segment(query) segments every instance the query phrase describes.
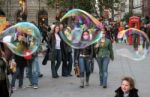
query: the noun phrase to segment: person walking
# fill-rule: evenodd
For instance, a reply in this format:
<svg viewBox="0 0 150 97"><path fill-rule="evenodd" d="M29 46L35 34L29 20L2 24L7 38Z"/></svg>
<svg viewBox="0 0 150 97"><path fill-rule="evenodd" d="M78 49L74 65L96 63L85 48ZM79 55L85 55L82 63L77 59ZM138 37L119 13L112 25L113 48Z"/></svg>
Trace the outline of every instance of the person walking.
<svg viewBox="0 0 150 97"><path fill-rule="evenodd" d="M62 40L60 36L60 25L56 24L58 25L55 25L54 29L51 34L49 40L48 45L49 43L48 47L50 51L49 50L49 54L52 54L50 55L49 56L49 57L51 61L51 65L52 77L54 78L58 78L59 77L58 72L58 70L60 66L62 59L62 50L63 52L62 48L63 44L62 46Z"/></svg>
<svg viewBox="0 0 150 97"><path fill-rule="evenodd" d="M108 71L108 65L110 61L111 60L109 59L114 60L114 56L112 44L109 38L108 40L105 36L105 31L100 32L102 33L102 37L98 43L97 43L95 47L96 49L96 59L98 63L99 68L99 72L100 86L103 86L103 88L107 88Z"/></svg>
<svg viewBox="0 0 150 97"><path fill-rule="evenodd" d="M93 55L93 51L92 46L90 46L80 49L76 49L76 55L75 62L77 62L79 63L80 73L80 81L81 85L80 83L80 88L84 88L84 84L86 81L86 86L89 86L89 82L91 70L91 66L90 65L92 64L90 64L92 61ZM87 31L85 31L83 32L81 37L82 41L85 41L86 42L90 40L90 33ZM85 76L85 72L86 74L86 78L84 78ZM78 63L74 63L76 64Z"/></svg>

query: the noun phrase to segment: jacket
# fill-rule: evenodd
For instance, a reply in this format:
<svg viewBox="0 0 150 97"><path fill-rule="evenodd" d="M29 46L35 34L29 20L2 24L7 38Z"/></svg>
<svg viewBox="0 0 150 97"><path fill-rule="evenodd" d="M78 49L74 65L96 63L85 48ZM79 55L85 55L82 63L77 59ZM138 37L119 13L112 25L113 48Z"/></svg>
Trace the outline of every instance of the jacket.
<svg viewBox="0 0 150 97"><path fill-rule="evenodd" d="M110 57L113 61L114 59L114 55L111 41L110 40L106 38L105 42L103 47L99 46L96 50L96 57Z"/></svg>
<svg viewBox="0 0 150 97"><path fill-rule="evenodd" d="M139 97L138 94L138 90L134 88L130 90L129 93L129 97ZM114 96L117 97L124 97L123 94L124 94L120 86L117 90L115 90L116 95Z"/></svg>
<svg viewBox="0 0 150 97"><path fill-rule="evenodd" d="M55 59L56 55L55 57L55 47L56 41L55 34L51 33L48 43L49 54L51 54L48 56L52 57L50 59L51 61L55 61L56 57ZM63 45L63 41L62 38L60 44L61 52L64 52ZM59 34L57 35L61 36ZM61 38L62 37L60 37L60 38Z"/></svg>

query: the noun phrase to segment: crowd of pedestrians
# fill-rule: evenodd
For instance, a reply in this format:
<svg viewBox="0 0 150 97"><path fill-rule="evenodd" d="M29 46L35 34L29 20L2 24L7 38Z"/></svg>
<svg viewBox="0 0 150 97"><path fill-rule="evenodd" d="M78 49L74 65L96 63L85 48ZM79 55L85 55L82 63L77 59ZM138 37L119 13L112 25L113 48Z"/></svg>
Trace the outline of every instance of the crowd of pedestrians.
<svg viewBox="0 0 150 97"><path fill-rule="evenodd" d="M5 45L1 43L0 48L0 91L4 91L0 93L1 97L9 97L8 95L17 89L15 84L17 79L19 82L18 87L23 89L24 71L26 71L26 77L29 78L30 83L28 87L33 87L34 89L38 89L38 79L43 76L40 71L40 64L46 65L49 60L51 61L51 73L52 78L58 79L60 75L61 76L65 77L69 77L73 76L72 72L72 68L74 65L75 69L78 65L79 66L80 72L79 79L80 77L80 88L84 88L85 85L88 86L90 85L89 80L90 82L90 76L93 71L94 65L94 60L93 62L94 58L98 64L99 70L99 85L104 87L102 88L107 88L108 72L108 68L110 61L115 59L114 57L113 46L113 42L118 42L117 33L120 33L119 32L118 28L120 26L116 23L111 23L107 24L103 24L105 25L101 32L102 32L102 38L96 43L87 47L80 49L74 49L66 43L63 40L60 35L60 33L63 33L64 29L64 24L60 23L55 23L53 24L54 26L45 25L45 24L41 27L39 27L42 34L43 39L40 42L45 43L47 48L43 56L44 56L43 59L42 63L39 63L38 55L40 51L39 49L34 53L32 54L32 58L30 59L26 59L22 56L17 55L8 50L8 49ZM138 97L137 90L134 85L134 81L133 79L129 77L125 77L122 81L121 83L121 87L118 88L115 92L116 92L116 96L114 97ZM26 46L25 35L23 34L18 34L15 42L19 43L22 45ZM148 36L150 39L150 23L146 23L142 25L141 30L143 30ZM83 31L83 32L81 37L82 41L88 41L90 38L90 34L87 30ZM62 66L62 70L61 75L57 73L61 65ZM10 85L9 83L7 74L11 74L10 83L11 81ZM28 44L32 46L32 43ZM11 87L11 91L9 90Z"/></svg>

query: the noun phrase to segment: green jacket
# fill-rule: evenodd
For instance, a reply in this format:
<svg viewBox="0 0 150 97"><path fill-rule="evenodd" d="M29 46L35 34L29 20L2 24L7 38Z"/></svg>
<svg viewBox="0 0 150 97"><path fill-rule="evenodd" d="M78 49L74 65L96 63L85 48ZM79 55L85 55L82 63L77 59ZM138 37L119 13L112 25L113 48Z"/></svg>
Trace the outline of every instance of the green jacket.
<svg viewBox="0 0 150 97"><path fill-rule="evenodd" d="M103 47L99 46L96 50L96 57L109 57L113 60L114 60L114 56L112 44L110 40L106 38L105 43Z"/></svg>

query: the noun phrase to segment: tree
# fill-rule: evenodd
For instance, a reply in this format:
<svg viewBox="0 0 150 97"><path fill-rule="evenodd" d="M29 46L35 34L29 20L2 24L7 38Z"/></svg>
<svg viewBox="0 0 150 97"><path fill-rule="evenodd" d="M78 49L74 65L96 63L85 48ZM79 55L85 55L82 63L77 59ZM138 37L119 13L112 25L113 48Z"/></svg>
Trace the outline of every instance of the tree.
<svg viewBox="0 0 150 97"><path fill-rule="evenodd" d="M122 0L99 0L101 11L100 9L101 13L103 13L101 12L105 9L103 9L104 7L110 9L111 9L112 17L113 19L114 15L114 10L116 10L117 12L118 8L114 7L114 4L117 3L119 4L121 1Z"/></svg>
<svg viewBox="0 0 150 97"><path fill-rule="evenodd" d="M91 10L92 6L91 1L94 1L92 0L48 0L48 6L55 8L53 7L58 8L56 7L61 8L67 8L69 9L74 8L78 8L89 12L93 11Z"/></svg>

